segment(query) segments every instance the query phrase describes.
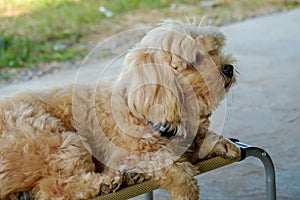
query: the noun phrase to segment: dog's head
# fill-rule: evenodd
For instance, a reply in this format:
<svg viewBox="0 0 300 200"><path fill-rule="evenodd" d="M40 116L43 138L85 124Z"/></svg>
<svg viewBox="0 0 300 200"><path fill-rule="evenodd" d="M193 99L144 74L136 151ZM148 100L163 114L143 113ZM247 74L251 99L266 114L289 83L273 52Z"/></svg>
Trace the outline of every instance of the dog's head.
<svg viewBox="0 0 300 200"><path fill-rule="evenodd" d="M125 67L119 79L127 79L124 93L131 114L137 118L149 122L167 137L171 137L175 134L182 135L186 135L186 128L189 121L195 121L202 126L208 126L208 117L224 97L226 93L236 80L236 71L234 67L235 60L231 56L224 53L223 48L225 41L225 37L216 27L210 26L198 26L190 23L186 24L181 22L173 21L165 21L162 25L149 31L143 38L127 55L124 62Z"/></svg>

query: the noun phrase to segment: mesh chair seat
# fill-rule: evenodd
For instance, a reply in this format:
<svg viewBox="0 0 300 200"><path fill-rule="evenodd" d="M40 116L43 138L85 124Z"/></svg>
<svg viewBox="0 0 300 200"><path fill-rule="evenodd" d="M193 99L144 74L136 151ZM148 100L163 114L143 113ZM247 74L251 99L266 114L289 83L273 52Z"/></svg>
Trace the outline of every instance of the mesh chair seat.
<svg viewBox="0 0 300 200"><path fill-rule="evenodd" d="M232 140L241 148L241 154L233 158L227 159L220 157L215 157L204 160L196 164L200 172L198 175L221 167L233 163L243 160L247 157L252 156L257 158L261 160L264 165L265 169L266 179L266 191L268 200L276 200L276 192L275 171L274 166L270 156L265 150L242 143L235 139ZM153 199L153 194L152 192L160 187L159 182L155 180L149 180L144 182L123 188L114 193L109 193L111 194L97 196L89 200L122 200L132 198L145 193L150 194L150 195L144 199Z"/></svg>
<svg viewBox="0 0 300 200"><path fill-rule="evenodd" d="M159 188L160 186L158 181L154 180L150 180L141 183L126 187L114 193L112 193L105 195L101 195L93 198L90 200L120 200L132 198L139 195L150 192ZM220 157L214 157L200 162L195 165L199 168L200 173L198 174L201 174L212 170L241 160L241 156L240 155L234 158L227 159Z"/></svg>

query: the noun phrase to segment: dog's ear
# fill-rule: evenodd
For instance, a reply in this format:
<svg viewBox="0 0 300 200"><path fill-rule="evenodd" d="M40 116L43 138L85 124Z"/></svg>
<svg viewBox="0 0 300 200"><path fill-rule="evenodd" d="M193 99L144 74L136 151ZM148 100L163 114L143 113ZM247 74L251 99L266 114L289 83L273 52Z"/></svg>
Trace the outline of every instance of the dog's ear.
<svg viewBox="0 0 300 200"><path fill-rule="evenodd" d="M212 55L217 54L221 52L225 44L225 37L223 33L216 27L212 26L204 26L200 28L200 34L202 36L197 39L203 48L204 49L205 49L208 54Z"/></svg>
<svg viewBox="0 0 300 200"><path fill-rule="evenodd" d="M127 54L125 61L125 68L120 77L125 80L125 94L130 112L137 118L144 119L152 122L172 125L173 124L180 123L182 116L182 108L181 104L183 99L181 90L176 78L175 70L171 67L169 61L165 56L168 56L163 52L152 51L138 50L134 50ZM158 59L158 54L160 55Z"/></svg>

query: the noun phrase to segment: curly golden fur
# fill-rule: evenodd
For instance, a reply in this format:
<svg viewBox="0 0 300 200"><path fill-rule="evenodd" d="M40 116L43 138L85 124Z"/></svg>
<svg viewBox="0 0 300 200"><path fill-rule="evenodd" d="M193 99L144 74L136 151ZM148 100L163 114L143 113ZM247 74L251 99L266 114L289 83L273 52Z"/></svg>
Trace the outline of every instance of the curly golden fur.
<svg viewBox="0 0 300 200"><path fill-rule="evenodd" d="M185 23L174 21L167 21L148 32L144 37L126 56L123 70L119 76L102 80L96 88L76 84L68 85L47 91L35 92L26 91L9 98L1 99L0 106L0 199L16 199L19 192L31 190L35 199L88 199L100 193L116 191L122 183L124 172L159 180L161 187L167 190L174 199L199 199L200 191L194 176L199 171L193 164L201 158L216 155L227 157L239 155L239 148L228 140L208 130L209 126L209 117L235 81L234 59L229 55L223 53L225 37L217 28L210 26L197 26L192 23Z"/></svg>

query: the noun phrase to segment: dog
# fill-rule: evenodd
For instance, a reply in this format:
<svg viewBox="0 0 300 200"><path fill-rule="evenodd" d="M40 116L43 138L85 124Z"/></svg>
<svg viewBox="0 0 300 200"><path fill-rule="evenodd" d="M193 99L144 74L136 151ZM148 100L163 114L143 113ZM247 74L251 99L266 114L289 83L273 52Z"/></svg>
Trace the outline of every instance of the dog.
<svg viewBox="0 0 300 200"><path fill-rule="evenodd" d="M148 32L126 55L122 71L119 76L107 78L99 83L96 88L87 85L71 84L43 91L26 91L0 100L0 199L17 199L22 192L30 191L35 199L88 199L99 194L104 194L118 190L125 179L132 184L137 180L152 179L158 180L162 188L167 190L174 199L183 199L192 200L200 198L200 190L194 177L199 171L194 164L201 159L213 156L234 157L240 155L240 149L233 143L222 136L209 130L210 117L236 80L235 60L232 56L223 52L226 37L214 26L198 26L194 23L187 23L171 20L167 20Z"/></svg>

